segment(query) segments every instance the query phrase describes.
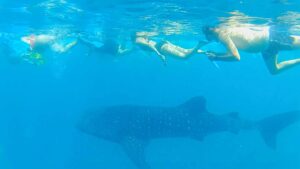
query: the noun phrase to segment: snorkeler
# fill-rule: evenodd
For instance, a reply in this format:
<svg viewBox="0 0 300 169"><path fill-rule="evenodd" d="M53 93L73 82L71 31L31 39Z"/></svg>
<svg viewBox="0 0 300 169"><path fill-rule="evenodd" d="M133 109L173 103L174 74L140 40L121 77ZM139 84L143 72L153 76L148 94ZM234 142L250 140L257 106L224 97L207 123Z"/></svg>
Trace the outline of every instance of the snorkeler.
<svg viewBox="0 0 300 169"><path fill-rule="evenodd" d="M43 53L47 51L49 49L54 52L59 53L65 53L75 45L77 44L77 40L71 42L67 44L63 44L59 43L60 38L59 40L58 36L45 34L41 34L37 35L31 35L22 37L21 40L28 45L29 45L29 48L28 53L23 56L27 56L24 58L25 60L36 61L41 64L44 63Z"/></svg>
<svg viewBox="0 0 300 169"><path fill-rule="evenodd" d="M137 32L136 34L133 38L134 44L135 44L145 50L155 52L161 59L164 63L165 65L166 63L166 56L170 56L178 58L186 59L196 53L199 48L205 44L201 42L199 42L199 44L197 46L191 49L186 49L173 44L171 42L163 40L159 42L153 41L155 40L151 40L146 36L137 35L139 34Z"/></svg>
<svg viewBox="0 0 300 169"><path fill-rule="evenodd" d="M240 61L240 55L238 50L242 50L246 52L252 53L256 53L261 52L266 65L268 69L271 74L277 74L283 71L300 64L300 59L293 59L285 61L278 62L278 55L279 51L300 49L300 36L290 35L288 31L282 32L279 26L268 26L248 24L229 25L221 24L215 27L209 27L207 26L203 28L203 32L206 37L207 41L217 41L224 45L227 49L227 53L219 53L211 51L206 52L198 49L198 53L206 54L210 60L231 61Z"/></svg>
<svg viewBox="0 0 300 169"><path fill-rule="evenodd" d="M115 40L113 39L105 39L103 43L99 44L90 40L86 39L80 37L78 40L79 43L85 46L87 46L89 51L88 51L87 55L91 55L93 53L97 53L108 54L113 56L117 56L125 54L130 51L129 50L129 49L124 48L122 45Z"/></svg>
<svg viewBox="0 0 300 169"><path fill-rule="evenodd" d="M205 45L202 42L194 48L190 49L186 49L175 45L171 43L168 41L163 40L159 42L153 41L155 40L151 40L145 35L140 35L143 34L139 32L137 33L133 33L135 34L131 37L132 45L133 47L129 49L130 48L123 47L125 46L120 43L118 43L117 40L111 38L105 39L103 43L100 44L102 45L97 45L93 41L84 39L85 38L79 38L79 42L84 45L90 48L89 49L88 56L92 52L108 54L115 56L122 55L126 54L133 51L135 47L139 47L144 50L156 53L164 63L165 65L166 63L166 56L173 56L173 57L185 59L191 56L196 53L197 53L197 49L199 49L199 47Z"/></svg>

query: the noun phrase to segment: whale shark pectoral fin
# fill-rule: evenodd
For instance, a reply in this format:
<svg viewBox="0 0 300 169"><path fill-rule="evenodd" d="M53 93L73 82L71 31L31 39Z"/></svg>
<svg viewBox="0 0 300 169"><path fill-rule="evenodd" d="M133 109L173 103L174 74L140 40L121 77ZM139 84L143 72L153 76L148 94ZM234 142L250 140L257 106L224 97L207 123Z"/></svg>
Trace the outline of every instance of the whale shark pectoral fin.
<svg viewBox="0 0 300 169"><path fill-rule="evenodd" d="M125 137L121 143L121 146L122 144L124 150L128 156L136 166L140 169L150 169L150 166L147 164L145 156L145 147L148 143L148 141L142 140L135 137Z"/></svg>
<svg viewBox="0 0 300 169"><path fill-rule="evenodd" d="M187 109L192 112L199 113L205 113L207 112L206 105L206 100L205 98L201 96L196 96L198 97L194 97L190 99L184 103L179 106L186 109Z"/></svg>

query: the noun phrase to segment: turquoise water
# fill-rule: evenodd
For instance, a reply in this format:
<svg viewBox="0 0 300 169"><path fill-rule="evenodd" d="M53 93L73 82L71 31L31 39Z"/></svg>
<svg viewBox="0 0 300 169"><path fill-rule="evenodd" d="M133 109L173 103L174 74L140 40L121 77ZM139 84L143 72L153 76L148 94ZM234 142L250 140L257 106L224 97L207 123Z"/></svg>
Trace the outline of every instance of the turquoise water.
<svg viewBox="0 0 300 169"><path fill-rule="evenodd" d="M30 46L22 41L21 37L30 35L49 34L59 37L56 43L64 45L81 38L97 47L105 45L105 38L113 39L129 48L133 46L131 38L133 33L143 32L155 41L166 40L185 48L193 48L199 40L206 40L201 30L204 25L215 25L233 18L240 22L265 25L277 23L294 28L293 34L299 34L300 4L297 0L221 0L199 1L159 0L155 1L133 0L84 0L14 1L0 0L0 113L0 167L4 169L97 169L101 168L114 169L132 169L137 168L123 151L120 145L82 133L75 127L86 112L98 110L98 107L123 104L163 106L176 106L195 96L205 96L208 110L215 114L222 114L234 111L239 112L241 118L255 121L276 114L300 109L300 83L299 79L300 65L277 75L270 74L265 65L260 53L252 53L240 52L241 62L212 62L204 55L197 54L185 60L168 56L165 66L156 54L137 48L128 54L116 56L108 51L114 48L112 43L103 51L90 51L89 47L79 42L66 52L56 52L51 48L42 51L42 61L36 58L40 55L23 55L30 52ZM184 138L155 139L146 147L146 159L152 169L254 169L296 169L300 167L299 123L294 123L283 130L278 134L276 150L269 148L264 142L257 130L243 131L238 134L224 132L212 134L200 141ZM298 50L280 52L280 60L296 58L300 55ZM218 43L212 43L202 49L221 51L225 49Z"/></svg>

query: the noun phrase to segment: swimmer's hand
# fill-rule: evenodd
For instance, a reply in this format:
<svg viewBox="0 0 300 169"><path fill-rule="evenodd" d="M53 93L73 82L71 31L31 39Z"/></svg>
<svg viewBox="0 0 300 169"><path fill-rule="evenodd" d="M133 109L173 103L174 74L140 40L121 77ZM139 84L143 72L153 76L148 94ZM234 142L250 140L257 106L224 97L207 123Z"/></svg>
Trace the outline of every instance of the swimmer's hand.
<svg viewBox="0 0 300 169"><path fill-rule="evenodd" d="M217 54L214 52L210 51L206 51L199 49L196 51L200 54L203 54L207 56L209 60L215 60L213 59L217 57Z"/></svg>
<svg viewBox="0 0 300 169"><path fill-rule="evenodd" d="M167 65L166 58L164 55L160 54L159 55L159 56L163 62L164 66L166 66Z"/></svg>
<svg viewBox="0 0 300 169"><path fill-rule="evenodd" d="M214 60L217 56L217 54L216 53L211 51L208 51L204 54L206 54L209 60Z"/></svg>
<svg viewBox="0 0 300 169"><path fill-rule="evenodd" d="M163 62L166 67L166 56L160 53L156 48L157 47L151 47L151 48L160 58Z"/></svg>

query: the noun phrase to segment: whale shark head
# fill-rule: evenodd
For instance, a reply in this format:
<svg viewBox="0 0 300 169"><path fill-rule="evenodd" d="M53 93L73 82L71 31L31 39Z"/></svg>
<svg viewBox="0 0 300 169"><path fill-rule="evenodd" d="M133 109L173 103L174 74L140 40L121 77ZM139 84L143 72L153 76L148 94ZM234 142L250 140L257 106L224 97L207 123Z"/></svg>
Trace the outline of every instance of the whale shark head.
<svg viewBox="0 0 300 169"><path fill-rule="evenodd" d="M98 137L106 140L116 142L120 140L119 136L120 136L119 132L119 128L117 123L116 120L110 119L110 115L108 111L107 113L105 109L103 109L97 112L98 113L92 112L88 113L83 117L81 119L76 125L77 129L78 129L84 133Z"/></svg>

